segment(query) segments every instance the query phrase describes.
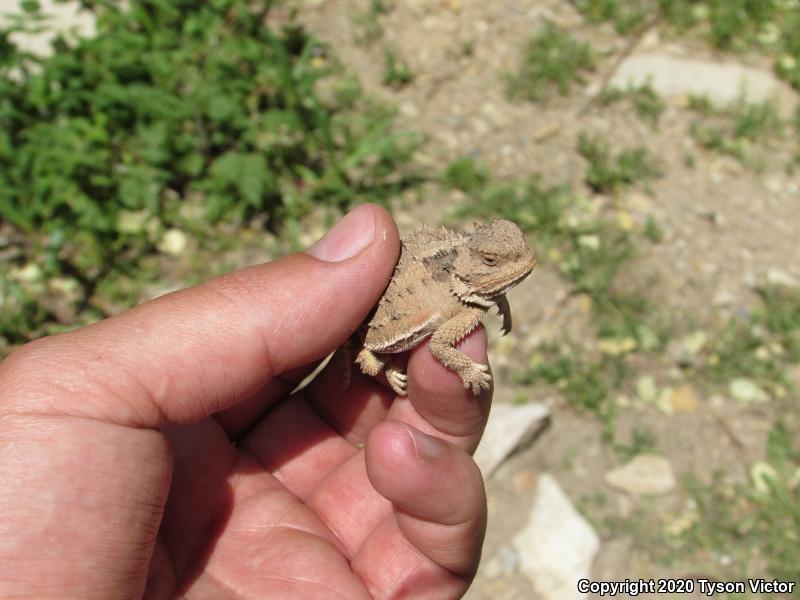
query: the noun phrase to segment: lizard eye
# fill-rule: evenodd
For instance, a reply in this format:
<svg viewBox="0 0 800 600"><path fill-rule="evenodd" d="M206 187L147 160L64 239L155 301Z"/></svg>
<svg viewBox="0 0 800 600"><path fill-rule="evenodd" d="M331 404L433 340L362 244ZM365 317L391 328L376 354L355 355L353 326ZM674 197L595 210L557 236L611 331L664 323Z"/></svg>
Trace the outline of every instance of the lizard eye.
<svg viewBox="0 0 800 600"><path fill-rule="evenodd" d="M497 263L497 259L493 257L487 256L483 256L482 259L484 264L488 266L495 266Z"/></svg>

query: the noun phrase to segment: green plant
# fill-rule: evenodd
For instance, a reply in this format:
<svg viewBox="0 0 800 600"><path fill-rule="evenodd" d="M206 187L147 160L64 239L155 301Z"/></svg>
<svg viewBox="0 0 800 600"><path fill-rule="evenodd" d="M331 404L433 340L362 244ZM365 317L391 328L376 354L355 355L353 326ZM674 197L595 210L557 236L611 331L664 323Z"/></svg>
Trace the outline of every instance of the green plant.
<svg viewBox="0 0 800 600"><path fill-rule="evenodd" d="M413 73L407 61L398 55L396 51L387 47L384 51L384 69L382 79L384 84L397 89L404 87L413 80Z"/></svg>
<svg viewBox="0 0 800 600"><path fill-rule="evenodd" d="M632 102L639 117L653 127L657 126L661 115L666 108L666 104L662 98L658 95L649 83L638 86L630 86L626 89L612 88L605 90L600 99L601 104L606 105L624 99L628 99Z"/></svg>
<svg viewBox="0 0 800 600"><path fill-rule="evenodd" d="M643 23L645 19L652 11L651 3L644 0L576 0L575 5L588 21L595 23L610 21L614 24L616 31L623 35L627 34Z"/></svg>
<svg viewBox="0 0 800 600"><path fill-rule="evenodd" d="M646 220L643 233L644 233L645 237L653 243L659 243L663 241L664 235L663 231L656 220L652 216L648 216Z"/></svg>
<svg viewBox="0 0 800 600"><path fill-rule="evenodd" d="M471 196L456 209L454 216L458 218L475 217L486 220L500 217L515 221L523 230L536 232L537 244L540 248L563 240L568 228L564 220L566 210L574 196L567 186L543 186L538 177L532 177L525 181L504 183L492 182L484 168L468 159L461 159L449 167L444 179L451 186L460 188Z"/></svg>
<svg viewBox="0 0 800 600"><path fill-rule="evenodd" d="M613 444L614 451L624 459L630 459L639 454L651 452L657 448L657 438L652 430L644 426L635 426L631 432L631 440L628 444L618 441Z"/></svg>
<svg viewBox="0 0 800 600"><path fill-rule="evenodd" d="M446 169L443 176L443 183L447 187L461 190L468 193L479 192L484 189L490 180L491 176L486 166L480 162L468 157L462 157L452 162Z"/></svg>
<svg viewBox="0 0 800 600"><path fill-rule="evenodd" d="M589 45L575 39L568 34L560 31L552 24L547 24L541 32L529 40L523 47L517 72L506 75L506 93L510 99L541 101L554 90L563 96L569 95L574 82L583 83L583 72L592 68L594 63Z"/></svg>
<svg viewBox="0 0 800 600"><path fill-rule="evenodd" d="M585 178L586 183L593 191L602 193L617 192L623 187L660 175L660 170L655 159L645 147L641 146L631 149L624 150L615 156L612 155L609 144L597 136L591 136L583 134L579 136L578 152L589 162Z"/></svg>
<svg viewBox="0 0 800 600"><path fill-rule="evenodd" d="M381 17L390 12L392 5L385 0L369 0L367 8L360 12L354 14L351 21L354 32L354 40L357 44L364 45L370 45L382 37L383 33L383 27L380 21Z"/></svg>
<svg viewBox="0 0 800 600"><path fill-rule="evenodd" d="M261 215L268 224L292 223L318 202L340 209L361 201L384 201L418 179L405 168L417 141L412 135L392 132L392 113L366 99L326 99L317 89L323 78L340 77L341 70L328 49L290 22L278 30L264 25L269 2L260 5L241 0L221 0L210 3L156 0L134 3L123 9L117 3L86 0L83 4L98 15L97 36L70 44L57 37L53 56L44 58L27 55L11 44L6 31L0 35L0 218L26 233L29 243L18 262L43 262L44 277L66 272L80 281L87 299L104 278L133 269L141 257L151 253L167 227L182 227L199 235L221 219L239 222ZM0 334L17 341L28 338L47 317L47 310L23 309L29 324L4 326ZM188 202L202 206L202 214L188 219L182 209Z"/></svg>
<svg viewBox="0 0 800 600"><path fill-rule="evenodd" d="M528 367L514 374L516 383L528 385L540 382L551 385L561 392L569 403L576 408L586 411L599 417L604 424L604 436L611 440L613 420L615 411L612 392L620 387L625 378L627 369L622 358L609 356L604 354L597 358L592 358L576 346L547 345L531 357Z"/></svg>
<svg viewBox="0 0 800 600"><path fill-rule="evenodd" d="M797 581L800 575L800 487L791 481L800 466L800 451L796 445L796 438L785 424L778 422L770 432L767 447L767 461L751 468L751 482L731 484L719 472L710 484L706 485L692 478L687 481L687 488L697 506L699 515L692 528L683 534L685 546L699 552L713 551L730 555L733 560L733 567L740 576L764 576L754 569L760 558L767 564L767 575L786 581ZM800 597L800 590L794 589L794 597Z"/></svg>

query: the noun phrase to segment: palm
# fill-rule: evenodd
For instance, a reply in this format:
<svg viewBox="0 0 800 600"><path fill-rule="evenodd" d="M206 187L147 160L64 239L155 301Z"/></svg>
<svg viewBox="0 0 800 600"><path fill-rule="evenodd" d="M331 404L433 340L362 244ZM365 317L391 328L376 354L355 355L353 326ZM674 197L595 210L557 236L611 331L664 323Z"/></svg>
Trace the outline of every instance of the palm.
<svg viewBox="0 0 800 600"><path fill-rule="evenodd" d="M348 392L337 390L338 374L330 368L306 391L291 397L248 428L233 446L228 438L237 434L236 418L209 419L195 425L172 429L169 434L175 454L173 481L151 570L150 588L155 596L167 595L176 588L194 593L243 598L280 597L329 598L335 590L346 598L368 597L372 587L383 589L390 579L432 578L440 586L449 580L454 589L464 586L457 575L421 558L398 524L393 505L376 491L368 476L363 445L367 431L386 417L413 422L421 418L410 400L397 398L373 380L357 375ZM459 389L455 377L443 370L438 372L444 382L434 382L460 397L464 403L450 407L466 417L467 437L459 436L469 448L477 439L487 407ZM423 348L411 361L411 370L440 369ZM393 560L386 558L397 550L404 556L400 572L386 572Z"/></svg>

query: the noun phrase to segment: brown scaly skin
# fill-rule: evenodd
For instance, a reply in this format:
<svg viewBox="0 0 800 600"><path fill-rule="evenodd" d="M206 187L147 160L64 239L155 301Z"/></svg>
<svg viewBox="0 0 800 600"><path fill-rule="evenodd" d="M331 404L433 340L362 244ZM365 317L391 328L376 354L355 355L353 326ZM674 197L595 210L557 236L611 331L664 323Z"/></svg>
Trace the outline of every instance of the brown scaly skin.
<svg viewBox="0 0 800 600"><path fill-rule="evenodd" d="M476 363L453 346L477 326L490 307L496 306L503 319L503 334L510 332L512 323L510 310L505 293L529 274L535 266L536 258L519 227L511 221L498 219L487 225L476 224L472 232L456 232L425 227L402 238L402 252L391 281L373 313L359 329L356 362L364 373L373 376L384 370L391 386L398 395L405 395L407 379L403 371L392 359L393 355L409 350L430 336L429 347L434 357L446 367L457 373L466 387L476 394L490 387L491 379L487 365Z"/></svg>

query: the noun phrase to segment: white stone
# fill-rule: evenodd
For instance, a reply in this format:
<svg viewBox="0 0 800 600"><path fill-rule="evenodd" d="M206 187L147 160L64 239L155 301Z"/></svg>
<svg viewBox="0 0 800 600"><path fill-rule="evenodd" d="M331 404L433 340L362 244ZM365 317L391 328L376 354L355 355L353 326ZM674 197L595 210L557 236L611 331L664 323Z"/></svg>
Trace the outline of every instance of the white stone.
<svg viewBox="0 0 800 600"><path fill-rule="evenodd" d="M766 278L768 284L776 286L781 286L795 288L800 287L800 281L787 272L777 268L772 268L767 271Z"/></svg>
<svg viewBox="0 0 800 600"><path fill-rule="evenodd" d="M761 102L772 98L776 98L781 114L791 115L797 103L797 97L790 87L775 76L772 72L736 63L685 58L659 53L632 55L622 63L610 82L614 87L640 86L649 83L657 93L671 98L688 95L701 95L720 105L730 104L745 93L747 100Z"/></svg>
<svg viewBox="0 0 800 600"><path fill-rule="evenodd" d="M540 598L547 600L577 600L587 595L577 591L577 584L580 579L588 578L594 558L599 548L599 538L589 524L575 509L554 478L548 474L542 474L539 478L535 500L530 512L528 523L514 538L513 543L519 555L521 572L529 578Z"/></svg>
<svg viewBox="0 0 800 600"><path fill-rule="evenodd" d="M605 478L606 483L613 488L635 495L654 495L670 493L675 487L676 483L671 463L661 456L645 454L639 454L626 464L619 468L606 473Z"/></svg>
<svg viewBox="0 0 800 600"><path fill-rule="evenodd" d="M158 249L162 252L171 256L179 256L185 251L188 241L187 235L179 229L171 228L164 233L164 235L158 245Z"/></svg>
<svg viewBox="0 0 800 600"><path fill-rule="evenodd" d="M492 407L487 425L481 442L474 456L477 463L485 477L489 477L506 458L513 452L531 442L537 433L545 423L549 415L549 408L543 404L537 403L531 403L522 405L498 404Z"/></svg>
<svg viewBox="0 0 800 600"><path fill-rule="evenodd" d="M16 32L10 35L11 41L25 50L41 56L47 56L52 54L51 42L59 34L63 35L67 40L74 40L79 37L92 37L96 31L94 14L80 8L80 3L75 1L67 2L57 2L53 0L39 0L41 8L40 13L46 17L42 31L32 33L24 32ZM7 27L13 23L13 17L23 14L19 0L0 0L0 27Z"/></svg>
<svg viewBox="0 0 800 600"><path fill-rule="evenodd" d="M746 378L739 378L732 380L729 384L729 391L732 397L739 402L748 403L759 403L769 401L769 396L764 390L751 380Z"/></svg>

